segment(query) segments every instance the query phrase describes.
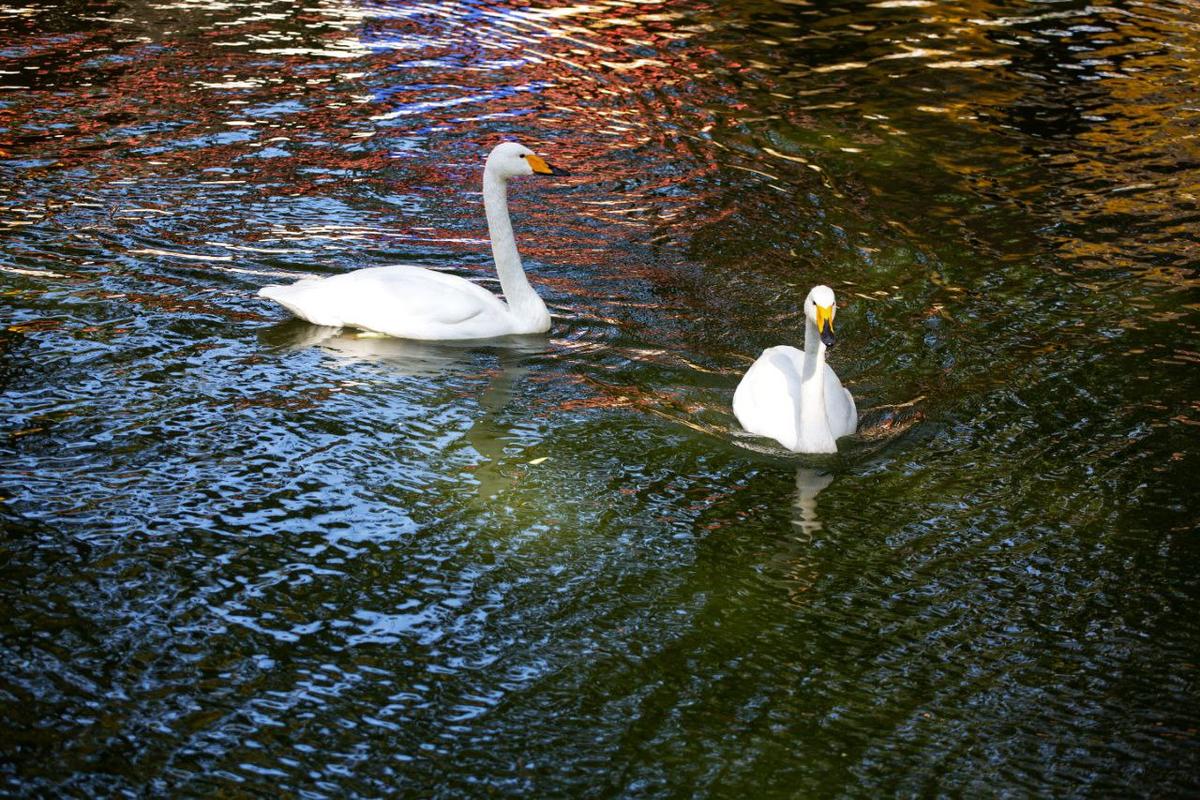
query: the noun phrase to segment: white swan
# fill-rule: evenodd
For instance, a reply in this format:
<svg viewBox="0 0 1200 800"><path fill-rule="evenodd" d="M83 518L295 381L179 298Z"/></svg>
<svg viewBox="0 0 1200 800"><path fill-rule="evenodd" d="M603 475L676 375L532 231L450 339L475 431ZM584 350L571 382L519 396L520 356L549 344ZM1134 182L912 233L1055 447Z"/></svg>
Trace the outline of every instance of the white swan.
<svg viewBox="0 0 1200 800"><path fill-rule="evenodd" d="M805 351L788 346L777 346L765 350L743 377L735 392L733 403L734 414L744 429L751 433L772 438L790 450L801 453L834 453L837 438L856 432L857 414L854 399L825 361L826 348L834 346L833 321L836 311L835 298L831 289L823 285L812 288L804 303L805 323Z"/></svg>
<svg viewBox="0 0 1200 800"><path fill-rule="evenodd" d="M497 145L487 157L483 178L483 198L494 259L505 301L464 278L414 266L393 266L366 268L321 279L305 279L291 285L267 285L257 295L276 301L297 316L315 325L358 328L401 338L421 340L485 339L509 335L547 332L551 318L543 301L528 282L517 250L507 206L507 182L510 177L535 174L563 174L527 148L513 141Z"/></svg>

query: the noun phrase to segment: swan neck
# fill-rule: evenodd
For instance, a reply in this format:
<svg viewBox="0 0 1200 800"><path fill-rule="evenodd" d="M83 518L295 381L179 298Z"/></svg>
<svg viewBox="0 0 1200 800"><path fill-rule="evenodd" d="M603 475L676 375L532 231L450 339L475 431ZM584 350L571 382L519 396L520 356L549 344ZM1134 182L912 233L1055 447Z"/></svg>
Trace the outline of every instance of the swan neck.
<svg viewBox="0 0 1200 800"><path fill-rule="evenodd" d="M539 319L547 314L544 303L529 284L517 249L507 203L507 180L485 167L483 183L483 193L485 210L494 261L503 292L510 310L522 318Z"/></svg>
<svg viewBox="0 0 1200 800"><path fill-rule="evenodd" d="M815 323L811 319L806 319L804 353L805 351L803 378L806 383L811 379L816 380L819 384L823 384L826 346L821 340L820 335Z"/></svg>
<svg viewBox="0 0 1200 800"><path fill-rule="evenodd" d="M809 452L830 452L835 448L829 429L825 405L825 347L813 322L808 319L806 327L804 357L801 375L800 400L797 410L797 429Z"/></svg>

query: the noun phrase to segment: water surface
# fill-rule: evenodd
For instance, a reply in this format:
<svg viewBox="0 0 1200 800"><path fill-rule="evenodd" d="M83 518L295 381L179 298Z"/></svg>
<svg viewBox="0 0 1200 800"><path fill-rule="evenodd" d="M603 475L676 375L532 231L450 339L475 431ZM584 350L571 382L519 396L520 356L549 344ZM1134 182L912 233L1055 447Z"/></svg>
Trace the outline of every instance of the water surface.
<svg viewBox="0 0 1200 800"><path fill-rule="evenodd" d="M0 6L0 527L0 777L7 795L573 796L1193 796L1200 788L1197 463L1200 224L1200 22L1192 5L1173 2L676 2L171 2ZM518 138L577 176L515 184L510 198L527 270L556 317L550 335L467 348L330 335L253 296L262 284L399 262L447 270L494 287L478 184L488 148ZM739 375L765 346L802 341L801 301L821 281L839 292L839 344L830 357L871 428L831 458L800 459L741 434L728 409Z"/></svg>

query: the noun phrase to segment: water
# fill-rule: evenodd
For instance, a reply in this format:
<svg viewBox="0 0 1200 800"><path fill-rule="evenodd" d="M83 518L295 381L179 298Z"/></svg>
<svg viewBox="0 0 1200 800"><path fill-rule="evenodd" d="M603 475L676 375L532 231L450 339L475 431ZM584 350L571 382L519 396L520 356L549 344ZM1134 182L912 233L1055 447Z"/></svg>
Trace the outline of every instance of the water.
<svg viewBox="0 0 1200 800"><path fill-rule="evenodd" d="M1193 796L1200 788L1197 471L1200 220L1200 19L1186 2L699 2L293 4L170 2L0 6L0 292L0 490L1 774L6 795L572 796ZM503 138L519 138L577 177L524 181L511 193L517 234L532 279L556 317L550 335L474 348L328 337L253 296L261 284L402 261L448 270L494 287L478 188L484 154ZM857 399L867 430L831 458L796 458L740 433L728 407L739 375L764 346L802 341L800 302L818 281L840 293L839 343L830 360Z"/></svg>

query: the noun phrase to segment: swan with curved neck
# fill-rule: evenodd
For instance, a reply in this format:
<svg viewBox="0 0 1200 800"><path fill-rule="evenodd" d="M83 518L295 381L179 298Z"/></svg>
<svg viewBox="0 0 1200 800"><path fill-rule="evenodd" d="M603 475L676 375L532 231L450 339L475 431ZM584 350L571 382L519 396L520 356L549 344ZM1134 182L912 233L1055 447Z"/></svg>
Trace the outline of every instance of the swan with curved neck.
<svg viewBox="0 0 1200 800"><path fill-rule="evenodd" d="M531 150L513 141L497 145L487 157L483 179L483 199L494 260L505 300L464 278L415 266L404 265L368 268L320 279L305 279L291 285L272 285L261 288L257 295L273 300L308 322L323 326L356 328L402 338L424 340L479 339L544 332L550 328L550 316L542 299L529 284L517 249L507 205L507 186L510 178L536 174L555 175L568 174L551 166Z"/></svg>
<svg viewBox="0 0 1200 800"><path fill-rule="evenodd" d="M778 346L766 349L745 374L735 392L732 409L745 431L774 439L794 453L835 453L837 439L855 432L857 428L857 415L854 399L825 361L826 351L836 343L832 325L837 311L833 291L824 285L812 288L805 301L805 347L803 351L789 346Z"/></svg>

